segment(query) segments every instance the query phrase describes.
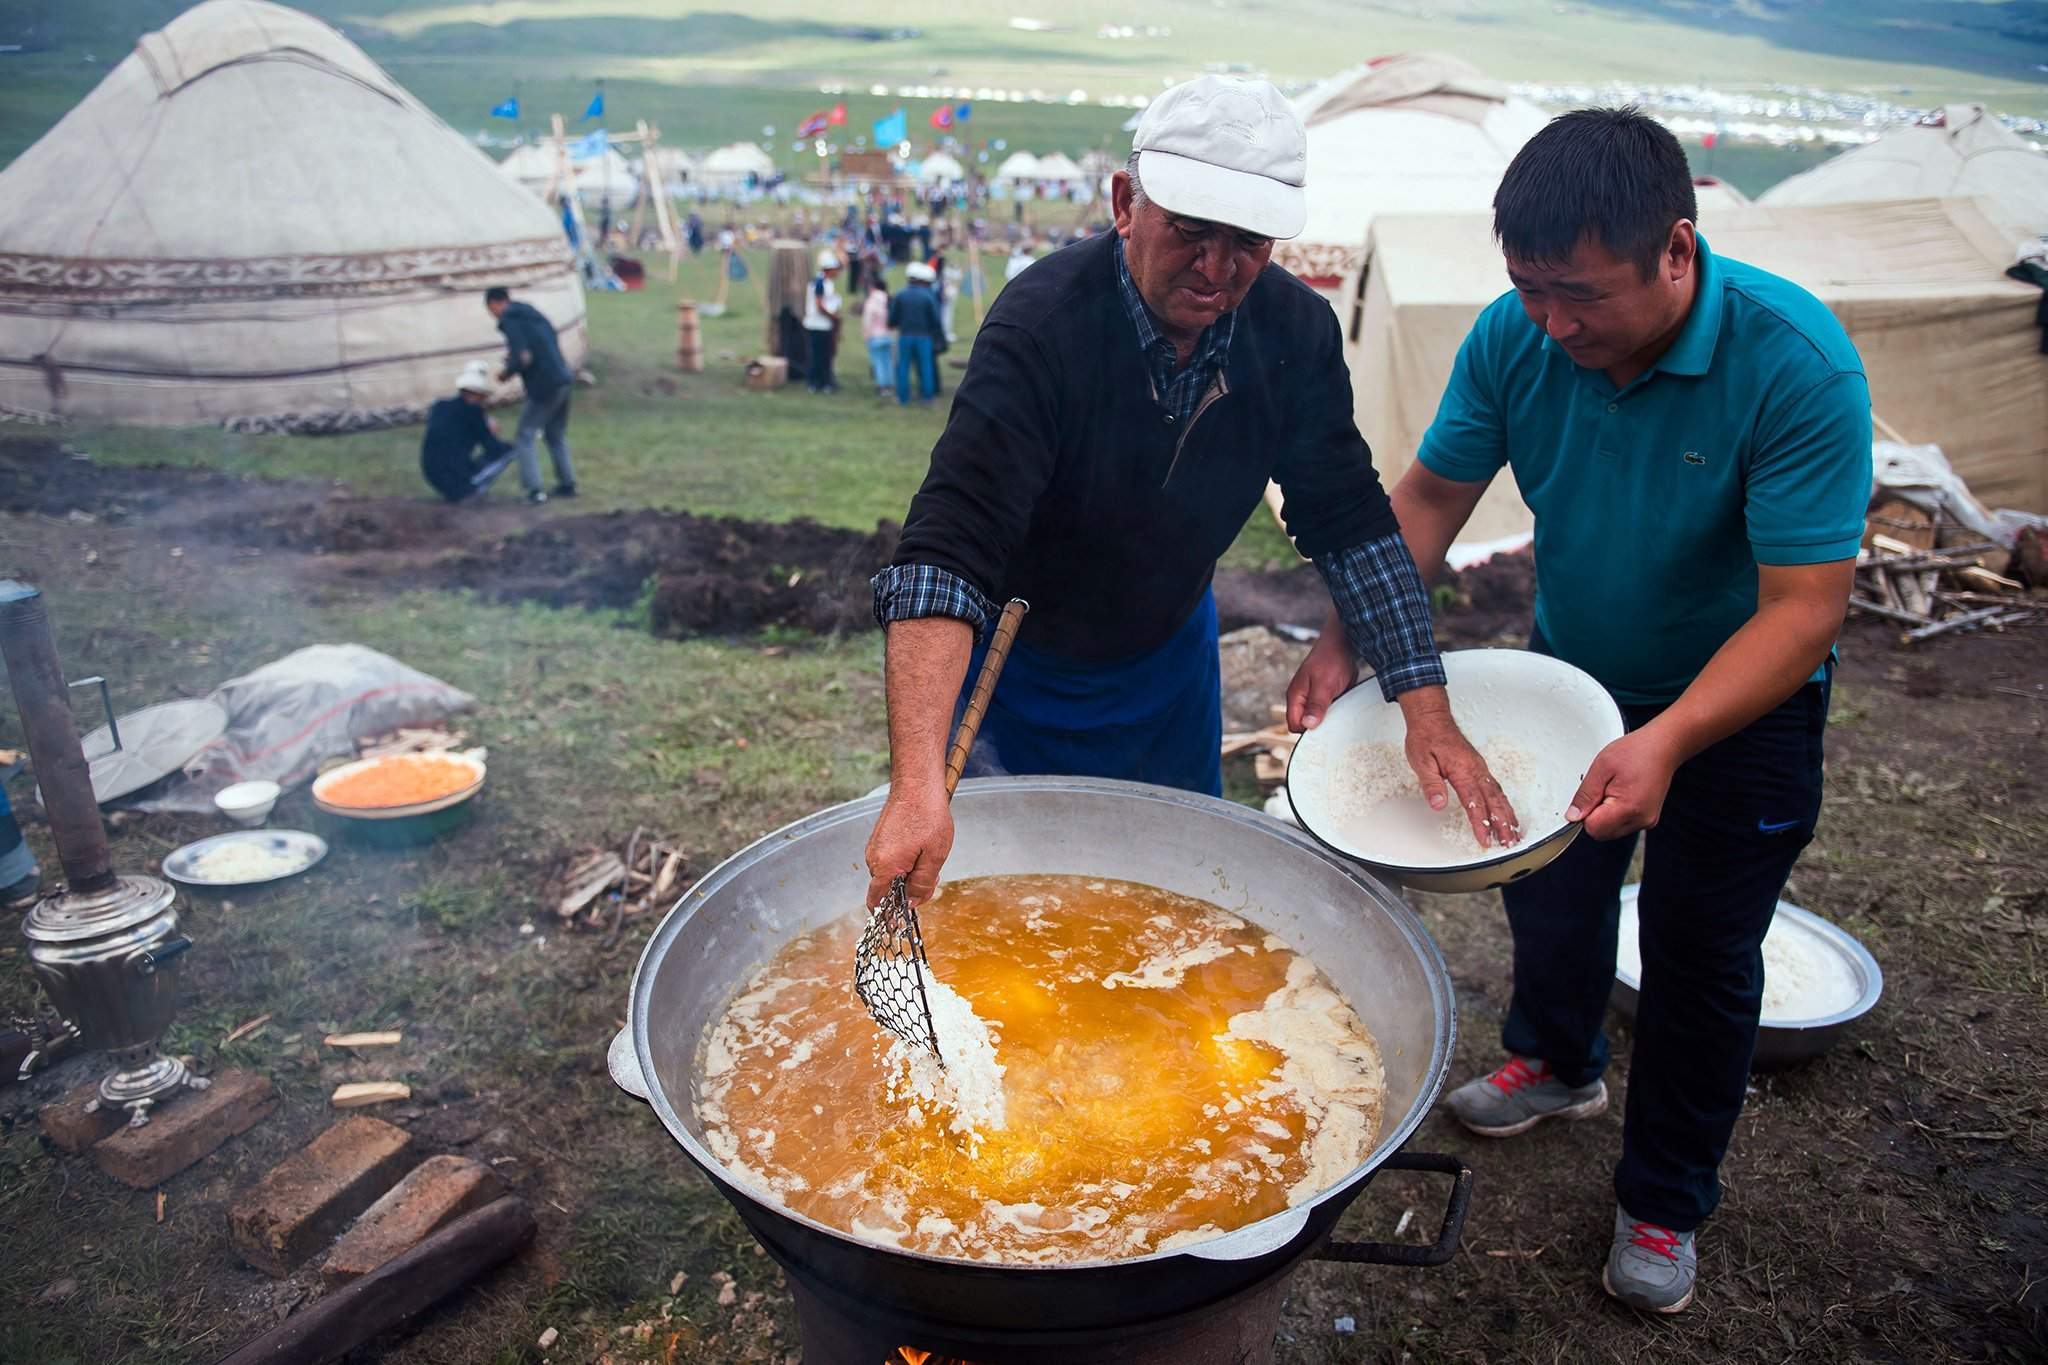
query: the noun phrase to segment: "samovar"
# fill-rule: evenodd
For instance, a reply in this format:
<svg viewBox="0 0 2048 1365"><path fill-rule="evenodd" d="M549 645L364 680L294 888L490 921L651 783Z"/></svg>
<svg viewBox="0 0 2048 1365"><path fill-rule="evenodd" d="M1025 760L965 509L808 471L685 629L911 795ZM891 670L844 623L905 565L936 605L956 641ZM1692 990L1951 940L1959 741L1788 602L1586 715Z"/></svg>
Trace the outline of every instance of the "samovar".
<svg viewBox="0 0 2048 1365"><path fill-rule="evenodd" d="M53 1005L88 1047L109 1051L115 1068L101 1080L95 1104L125 1109L132 1127L144 1125L152 1106L184 1088L203 1089L208 1083L157 1046L178 1005L180 958L193 944L179 931L172 885L154 876L116 875L39 589L9 579L0 583L0 645L63 872L63 887L39 902L23 921L33 969Z"/></svg>

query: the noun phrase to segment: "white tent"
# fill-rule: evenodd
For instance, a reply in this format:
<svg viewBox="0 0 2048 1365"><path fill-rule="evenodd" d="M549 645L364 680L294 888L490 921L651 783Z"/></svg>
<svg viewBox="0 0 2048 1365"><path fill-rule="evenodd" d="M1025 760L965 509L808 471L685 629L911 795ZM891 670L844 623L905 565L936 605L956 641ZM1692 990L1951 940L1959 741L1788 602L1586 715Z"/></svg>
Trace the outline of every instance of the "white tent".
<svg viewBox="0 0 2048 1365"><path fill-rule="evenodd" d="M1460 59L1430 52L1387 57L1336 75L1294 102L1308 128L1307 223L1298 238L1278 244L1274 259L1316 287L1330 292L1357 269L1374 215L1385 212L1421 213L1474 212L1489 209L1502 173L1521 146L1548 121L1546 113Z"/></svg>
<svg viewBox="0 0 2048 1365"><path fill-rule="evenodd" d="M1953 105L1941 111L1934 122L1901 128L1783 181L1760 196L1760 203L1778 205L1866 202L1926 197L1982 197L1989 200L1992 220L2010 236L2048 234L2048 158L1978 105Z"/></svg>
<svg viewBox="0 0 2048 1365"><path fill-rule="evenodd" d="M648 170L647 161L652 160L653 177L658 185L672 195L681 193L694 181L698 169L696 160L680 147L657 146L641 159L639 169L644 173Z"/></svg>
<svg viewBox="0 0 2048 1365"><path fill-rule="evenodd" d="M1036 178L1045 182L1075 182L1085 179L1086 175L1081 166L1062 152L1056 151L1038 160Z"/></svg>
<svg viewBox="0 0 2048 1365"><path fill-rule="evenodd" d="M1751 207L1701 214L1713 250L1792 279L1818 295L1844 324L1865 362L1877 415L1907 441L1937 443L1983 503L2048 513L2048 358L2040 355L2035 313L2040 291L2003 277L2007 240L1971 200L1917 200L1878 205ZM1509 287L1487 214L1451 216L1383 215L1374 222L1362 287L1347 309L1347 347L1357 416L1383 479L1391 483L1405 471L1436 411L1459 346L1480 311ZM1494 540L1528 528L1529 517L1508 477L1488 490L1464 536L1471 541Z"/></svg>
<svg viewBox="0 0 2048 1365"><path fill-rule="evenodd" d="M169 424L231 420L290 429L344 429L400 419L450 391L465 361L502 356L502 342L479 296L490 285L508 285L556 322L569 363L580 366L587 344L583 298L559 222L338 33L319 21L262 0L207 0L143 39L92 92L0 175L0 409L29 415Z"/></svg>
<svg viewBox="0 0 2048 1365"><path fill-rule="evenodd" d="M776 168L774 161L757 143L739 142L720 147L707 155L698 165L699 182L712 188L731 189L745 186L750 175L758 182L764 182L775 174Z"/></svg>
<svg viewBox="0 0 2048 1365"><path fill-rule="evenodd" d="M918 169L917 178L924 185L963 181L966 177L966 170L957 159L943 152L934 152L924 158Z"/></svg>
<svg viewBox="0 0 2048 1365"><path fill-rule="evenodd" d="M998 167L993 178L1002 181L1022 182L1040 179L1040 160L1028 151L1020 150L1009 155Z"/></svg>

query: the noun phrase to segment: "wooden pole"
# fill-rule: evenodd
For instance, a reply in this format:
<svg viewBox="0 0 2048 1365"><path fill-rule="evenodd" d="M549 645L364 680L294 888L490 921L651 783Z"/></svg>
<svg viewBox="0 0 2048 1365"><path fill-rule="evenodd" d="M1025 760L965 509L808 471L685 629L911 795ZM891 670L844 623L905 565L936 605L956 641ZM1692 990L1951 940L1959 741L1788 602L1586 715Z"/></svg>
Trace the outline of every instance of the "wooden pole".
<svg viewBox="0 0 2048 1365"><path fill-rule="evenodd" d="M459 1218L379 1268L330 1293L276 1327L247 1342L222 1360L220 1365L326 1365L379 1334L412 1320L436 1302L519 1252L534 1236L536 1225L530 1206L518 1196L507 1196Z"/></svg>
<svg viewBox="0 0 2048 1365"><path fill-rule="evenodd" d="M968 236L968 271L967 280L973 302L977 329L981 326L984 317L983 282L980 253L978 243L970 228Z"/></svg>

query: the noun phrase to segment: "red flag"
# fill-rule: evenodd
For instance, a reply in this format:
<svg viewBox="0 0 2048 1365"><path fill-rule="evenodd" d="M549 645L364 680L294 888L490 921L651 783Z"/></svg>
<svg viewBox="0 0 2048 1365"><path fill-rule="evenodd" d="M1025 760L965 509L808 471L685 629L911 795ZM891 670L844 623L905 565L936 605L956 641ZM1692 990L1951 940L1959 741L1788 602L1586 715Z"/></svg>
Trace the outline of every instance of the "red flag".
<svg viewBox="0 0 2048 1365"><path fill-rule="evenodd" d="M847 106L842 102L834 105L828 115L828 123L832 126L844 126L847 121Z"/></svg>
<svg viewBox="0 0 2048 1365"><path fill-rule="evenodd" d="M816 137L824 133L829 125L829 117L825 112L821 111L812 115L801 123L796 130L795 136L800 139Z"/></svg>
<svg viewBox="0 0 2048 1365"><path fill-rule="evenodd" d="M930 117L931 126L936 129L943 130L949 129L953 126L954 116L952 105L940 105Z"/></svg>
<svg viewBox="0 0 2048 1365"><path fill-rule="evenodd" d="M1715 147L1718 135L1712 131L1703 135L1701 144L1703 148L1710 150Z"/></svg>

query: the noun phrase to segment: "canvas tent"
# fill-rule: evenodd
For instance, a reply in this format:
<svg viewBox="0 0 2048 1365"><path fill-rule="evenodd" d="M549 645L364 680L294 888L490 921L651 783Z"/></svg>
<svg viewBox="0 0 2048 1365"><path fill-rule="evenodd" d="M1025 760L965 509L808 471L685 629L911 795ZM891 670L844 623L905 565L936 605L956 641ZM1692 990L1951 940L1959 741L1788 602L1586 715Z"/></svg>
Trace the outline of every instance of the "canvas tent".
<svg viewBox="0 0 2048 1365"><path fill-rule="evenodd" d="M2005 239L1971 200L1916 200L1882 205L1751 207L1701 215L1713 250L1786 276L1816 293L1843 322L1866 364L1876 413L1908 442L1936 442L1985 504L2048 513L2048 356L2040 355L2035 315L2039 291L2004 277ZM1383 479L1391 483L1404 472L1436 410L1459 346L1479 311L1508 288L1488 215L1382 215L1373 226L1363 286L1345 311L1356 414ZM1505 476L1488 491L1465 534L1467 541L1493 540L1527 529L1530 518Z"/></svg>
<svg viewBox="0 0 2048 1365"><path fill-rule="evenodd" d="M1355 270L1375 214L1476 212L1488 209L1501 176L1518 149L1548 121L1546 113L1460 59L1432 52L1385 57L1335 76L1295 100L1308 130L1307 221L1298 238L1277 245L1274 260L1321 290L1332 292Z"/></svg>
<svg viewBox="0 0 2048 1365"><path fill-rule="evenodd" d="M775 161L757 144L752 142L739 142L720 147L707 155L698 166L699 182L714 189L733 189L745 186L751 176L757 184L766 181L776 173Z"/></svg>
<svg viewBox="0 0 2048 1365"><path fill-rule="evenodd" d="M1941 111L1934 122L1904 127L1783 181L1760 196L1759 202L1773 206L1880 201L1927 197L1980 197L1988 200L1988 215L2012 238L2048 233L2048 158L1978 105L1953 105Z"/></svg>
<svg viewBox="0 0 2048 1365"><path fill-rule="evenodd" d="M503 344L479 296L490 285L507 284L556 322L572 366L586 351L584 302L556 219L327 24L261 0L208 0L151 34L60 122L0 175L0 409L19 415L173 424L230 420L290 429L334 430L404 419L451 388L465 361L501 357Z"/></svg>

